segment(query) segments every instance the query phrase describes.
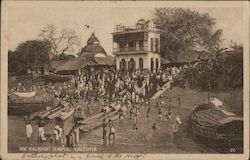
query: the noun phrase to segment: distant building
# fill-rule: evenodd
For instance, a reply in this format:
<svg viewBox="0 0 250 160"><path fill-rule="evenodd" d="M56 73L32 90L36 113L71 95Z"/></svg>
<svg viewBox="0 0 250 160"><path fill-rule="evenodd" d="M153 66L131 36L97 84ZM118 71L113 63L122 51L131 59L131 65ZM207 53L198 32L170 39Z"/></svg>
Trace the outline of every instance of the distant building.
<svg viewBox="0 0 250 160"><path fill-rule="evenodd" d="M115 61L114 57L107 55L106 52L100 44L99 40L98 39L93 32L92 34L87 41L87 44L82 48L80 54L79 52L79 57L64 60L56 61L50 63L50 67L54 72L62 74L68 74L77 73L78 70L89 66L97 68L98 67L106 67L115 66Z"/></svg>
<svg viewBox="0 0 250 160"><path fill-rule="evenodd" d="M153 26L152 22L141 19L137 22L136 26L132 27L128 27L117 25L114 30L113 37L113 54L115 55L116 63L116 69L119 71L130 71L130 72L138 70L142 70L147 69L153 72L158 72L161 65L160 48L160 34L158 30Z"/></svg>
<svg viewBox="0 0 250 160"><path fill-rule="evenodd" d="M89 58L102 57L107 57L106 51L103 48L100 44L100 42L97 37L96 37L94 33L92 33L92 34L87 41L87 45L82 48L80 53L79 57Z"/></svg>

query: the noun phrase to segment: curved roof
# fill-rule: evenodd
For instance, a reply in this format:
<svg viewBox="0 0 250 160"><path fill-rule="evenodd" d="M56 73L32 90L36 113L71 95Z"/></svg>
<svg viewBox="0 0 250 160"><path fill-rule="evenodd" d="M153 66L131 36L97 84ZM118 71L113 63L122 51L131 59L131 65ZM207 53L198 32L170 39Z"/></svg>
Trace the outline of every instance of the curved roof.
<svg viewBox="0 0 250 160"><path fill-rule="evenodd" d="M98 44L100 43L98 39L93 32L92 34L87 41L87 45Z"/></svg>
<svg viewBox="0 0 250 160"><path fill-rule="evenodd" d="M102 46L95 44L91 45L87 45L83 48L82 48L80 57L84 57L85 53L86 54L92 53L89 55L95 56L95 54L100 53L102 53L106 55L106 51L104 50Z"/></svg>
<svg viewBox="0 0 250 160"><path fill-rule="evenodd" d="M89 38L87 42L87 45L82 48L81 50L80 57L91 58L92 58L98 53L102 53L106 56L107 56L106 52L100 44L98 39L94 34L93 32L92 34Z"/></svg>

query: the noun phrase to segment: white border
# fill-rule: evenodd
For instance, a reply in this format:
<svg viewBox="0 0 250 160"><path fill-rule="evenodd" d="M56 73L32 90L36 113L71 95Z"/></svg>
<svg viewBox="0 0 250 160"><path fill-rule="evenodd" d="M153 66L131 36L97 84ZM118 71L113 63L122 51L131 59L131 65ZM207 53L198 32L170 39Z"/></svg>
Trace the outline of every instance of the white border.
<svg viewBox="0 0 250 160"><path fill-rule="evenodd" d="M7 67L8 59L7 61L8 45L8 7L33 7L37 6L42 7L67 7L81 6L84 7L165 7L193 7L191 8L200 7L211 7L215 8L224 7L242 7L244 10L244 29L245 35L243 45L244 43L244 87L243 91L244 97L244 149L244 154L147 154L144 159L187 159L212 159L217 160L225 159L229 160L248 159L249 155L249 2L238 2L234 1L226 2L205 1L201 2L193 1L194 2L181 1L165 2L161 1L143 2L139 1L133 2L95 2L63 1L64 2L54 1L51 2L47 1L42 1L38 2L30 1L18 1L14 2L8 1L9 2L3 1L1 7L1 20L2 24L1 29L1 91L1 153L2 159L19 159L22 154L11 154L7 153L7 88L8 84ZM73 156L76 158L81 155L83 160L86 154L72 154L64 159L67 159Z"/></svg>

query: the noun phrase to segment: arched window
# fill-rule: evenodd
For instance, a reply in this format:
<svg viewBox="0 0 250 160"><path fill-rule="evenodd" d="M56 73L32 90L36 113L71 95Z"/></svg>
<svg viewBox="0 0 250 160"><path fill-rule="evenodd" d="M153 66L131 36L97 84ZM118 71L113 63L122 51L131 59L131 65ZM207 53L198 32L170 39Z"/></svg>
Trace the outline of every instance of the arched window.
<svg viewBox="0 0 250 160"><path fill-rule="evenodd" d="M120 62L120 71L126 71L126 63L125 59L122 59Z"/></svg>
<svg viewBox="0 0 250 160"><path fill-rule="evenodd" d="M133 58L132 57L128 63L128 68L129 72L134 72L135 70L135 62Z"/></svg>
<svg viewBox="0 0 250 160"><path fill-rule="evenodd" d="M153 73L154 69L154 61L152 57L151 59L151 70Z"/></svg>
<svg viewBox="0 0 250 160"><path fill-rule="evenodd" d="M155 69L156 67L156 72L158 72L159 68L159 61L157 57L156 60L156 65Z"/></svg>
<svg viewBox="0 0 250 160"><path fill-rule="evenodd" d="M159 39L157 37L155 40L155 52L158 53L159 51Z"/></svg>
<svg viewBox="0 0 250 160"><path fill-rule="evenodd" d="M141 58L139 58L139 70L142 71L143 71L143 59Z"/></svg>
<svg viewBox="0 0 250 160"><path fill-rule="evenodd" d="M154 46L154 42L152 37L150 41L150 47L151 45L150 51L153 52Z"/></svg>

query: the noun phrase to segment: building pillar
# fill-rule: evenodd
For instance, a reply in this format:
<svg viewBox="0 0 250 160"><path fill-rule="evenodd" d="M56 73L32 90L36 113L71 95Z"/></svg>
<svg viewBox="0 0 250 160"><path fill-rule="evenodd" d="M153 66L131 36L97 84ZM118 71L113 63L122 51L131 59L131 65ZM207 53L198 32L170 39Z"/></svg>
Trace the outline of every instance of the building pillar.
<svg viewBox="0 0 250 160"><path fill-rule="evenodd" d="M119 71L120 69L120 61L119 56L116 56L116 71Z"/></svg>

